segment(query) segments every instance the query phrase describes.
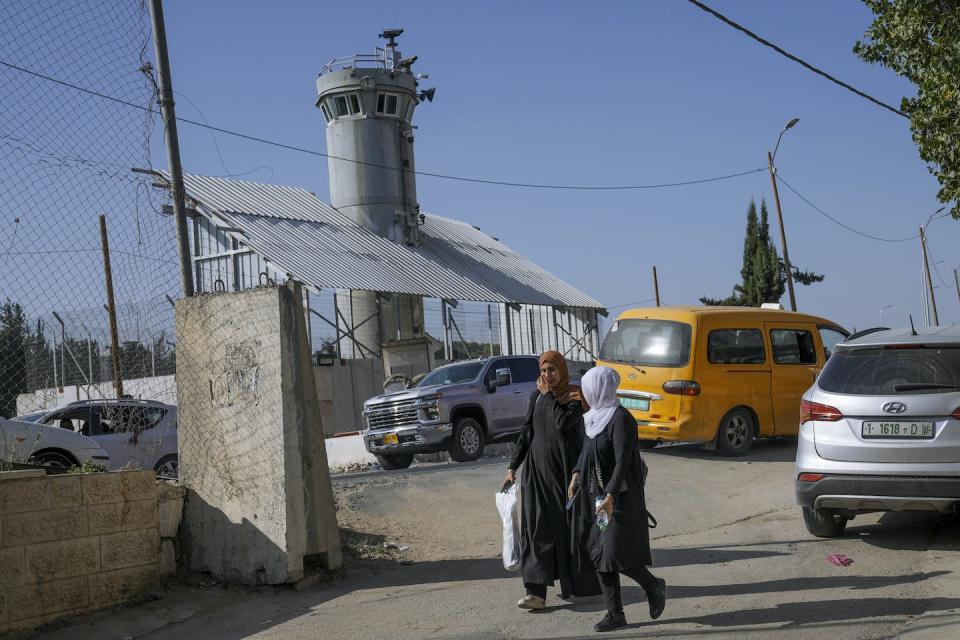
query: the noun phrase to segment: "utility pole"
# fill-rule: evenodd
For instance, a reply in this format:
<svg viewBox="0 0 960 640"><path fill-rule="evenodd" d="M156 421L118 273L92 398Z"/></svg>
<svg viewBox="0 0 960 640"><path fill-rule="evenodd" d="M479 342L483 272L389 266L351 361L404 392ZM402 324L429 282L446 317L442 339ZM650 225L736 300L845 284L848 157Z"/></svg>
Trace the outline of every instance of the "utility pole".
<svg viewBox="0 0 960 640"><path fill-rule="evenodd" d="M656 266L653 266L653 277L656 306L659 307L660 305L660 298L658 281L657 270Z"/></svg>
<svg viewBox="0 0 960 640"><path fill-rule="evenodd" d="M124 395L120 356L118 330L109 246L105 216L100 214L99 218L105 277L111 344L111 350L113 369L113 381L116 394L118 399Z"/></svg>
<svg viewBox="0 0 960 640"><path fill-rule="evenodd" d="M785 269L786 273L786 278L792 312L797 310L791 264L789 258L788 249L781 207L778 191L776 176L776 170L773 161L773 155L768 151L768 166L772 184L774 200L777 212L777 216Z"/></svg>
<svg viewBox="0 0 960 640"><path fill-rule="evenodd" d="M176 231L182 290L184 297L193 297L194 288L185 207L185 194L179 148L171 75L166 38L162 4L162 0L150 0L150 9L154 39L158 76L157 97L165 127L165 137Z"/></svg>
<svg viewBox="0 0 960 640"><path fill-rule="evenodd" d="M926 280L929 296L931 302L934 326L939 326L938 314L937 309L931 275L926 243L925 233L925 229L922 225L920 228L920 235Z"/></svg>

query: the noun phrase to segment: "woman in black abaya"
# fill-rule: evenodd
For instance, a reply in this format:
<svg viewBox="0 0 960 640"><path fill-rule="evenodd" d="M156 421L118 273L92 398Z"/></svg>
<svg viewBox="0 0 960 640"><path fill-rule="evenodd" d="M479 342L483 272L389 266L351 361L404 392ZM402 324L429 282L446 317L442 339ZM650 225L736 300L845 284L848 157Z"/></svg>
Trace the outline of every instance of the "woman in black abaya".
<svg viewBox="0 0 960 640"><path fill-rule="evenodd" d="M571 554L571 531L567 512L565 490L578 458L583 440L583 413L587 408L578 387L571 385L565 359L558 351L548 351L541 356L537 391L532 395L526 422L506 476L506 483L515 482L517 468L524 462L521 478L522 513L520 539L521 573L527 593L517 604L522 609L542 609L545 605L547 586L559 579L561 596L580 596L597 595L600 591L596 576Z"/></svg>

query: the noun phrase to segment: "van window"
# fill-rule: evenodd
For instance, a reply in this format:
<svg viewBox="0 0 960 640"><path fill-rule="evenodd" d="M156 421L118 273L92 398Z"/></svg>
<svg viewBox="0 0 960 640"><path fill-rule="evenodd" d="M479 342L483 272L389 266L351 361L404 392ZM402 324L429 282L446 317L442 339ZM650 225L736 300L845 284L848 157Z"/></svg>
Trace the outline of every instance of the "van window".
<svg viewBox="0 0 960 640"><path fill-rule="evenodd" d="M837 345L845 339L848 335L838 330L827 327L818 327L819 331L824 348L826 358L828 359L834 351Z"/></svg>
<svg viewBox="0 0 960 640"><path fill-rule="evenodd" d="M689 363L689 356L692 330L691 325L679 322L647 319L625 319L614 322L601 347L600 360L640 365L666 367L680 367Z"/></svg>
<svg viewBox="0 0 960 640"><path fill-rule="evenodd" d="M916 348L881 347L846 348L838 347L826 365L818 380L818 386L825 391L845 394L866 395L896 395L942 393L955 393L960 390L960 348L928 346Z"/></svg>
<svg viewBox="0 0 960 640"><path fill-rule="evenodd" d="M770 333L774 362L778 364L817 364L817 355L813 336L811 331L787 329L772 329Z"/></svg>
<svg viewBox="0 0 960 640"><path fill-rule="evenodd" d="M711 331L708 337L708 361L715 364L762 364L766 362L764 345L762 332L757 329L722 329Z"/></svg>

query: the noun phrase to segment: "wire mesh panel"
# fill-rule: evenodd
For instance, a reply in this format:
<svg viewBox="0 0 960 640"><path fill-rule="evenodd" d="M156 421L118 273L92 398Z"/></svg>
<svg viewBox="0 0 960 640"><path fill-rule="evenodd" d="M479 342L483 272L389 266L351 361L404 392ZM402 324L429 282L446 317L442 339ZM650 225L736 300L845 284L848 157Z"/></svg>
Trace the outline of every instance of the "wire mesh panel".
<svg viewBox="0 0 960 640"><path fill-rule="evenodd" d="M116 397L122 381L125 394L173 402L171 375L176 363L172 300L179 292L173 220L164 214L151 176L130 169L151 167L150 139L155 127L153 67L147 56L152 47L148 8L140 2L36 0L0 2L0 92L0 416L11 417L30 411L48 411L72 401ZM111 337L99 216L106 217L116 306L117 349ZM129 410L127 418L102 419L112 432L130 430L126 443L140 443L138 411ZM75 87L116 98L111 100Z"/></svg>

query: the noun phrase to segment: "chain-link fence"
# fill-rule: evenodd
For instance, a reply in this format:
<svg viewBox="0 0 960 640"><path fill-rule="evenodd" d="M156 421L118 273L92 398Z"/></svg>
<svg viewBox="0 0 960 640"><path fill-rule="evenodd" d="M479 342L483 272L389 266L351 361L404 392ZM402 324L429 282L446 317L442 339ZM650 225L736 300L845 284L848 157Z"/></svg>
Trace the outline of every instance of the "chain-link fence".
<svg viewBox="0 0 960 640"><path fill-rule="evenodd" d="M151 186L153 177L130 169L151 167L151 140L157 120L149 9L137 0L92 0L78 3L65 0L8 1L0 3L0 220L0 417L46 412L76 401L116 398L121 385L126 396L171 402L175 351L172 299L179 294L173 221L162 212L161 197ZM132 430L134 441L148 422L129 417L151 412L103 410L97 419L63 419L61 426L93 435ZM116 308L116 348L111 334L99 216L107 222Z"/></svg>

